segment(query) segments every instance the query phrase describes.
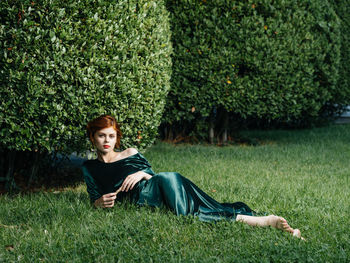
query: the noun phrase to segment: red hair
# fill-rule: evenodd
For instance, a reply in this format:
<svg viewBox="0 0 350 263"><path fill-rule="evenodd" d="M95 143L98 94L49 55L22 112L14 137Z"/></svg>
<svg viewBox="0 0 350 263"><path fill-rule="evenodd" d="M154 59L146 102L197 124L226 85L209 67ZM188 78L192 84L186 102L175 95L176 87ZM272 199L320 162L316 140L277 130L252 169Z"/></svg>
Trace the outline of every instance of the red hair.
<svg viewBox="0 0 350 263"><path fill-rule="evenodd" d="M120 140L122 136L122 133L118 124L116 120L113 116L107 115L102 115L88 122L87 127L87 133L90 140L93 143L94 134L98 131L105 128L113 127L117 134L116 148L120 148Z"/></svg>

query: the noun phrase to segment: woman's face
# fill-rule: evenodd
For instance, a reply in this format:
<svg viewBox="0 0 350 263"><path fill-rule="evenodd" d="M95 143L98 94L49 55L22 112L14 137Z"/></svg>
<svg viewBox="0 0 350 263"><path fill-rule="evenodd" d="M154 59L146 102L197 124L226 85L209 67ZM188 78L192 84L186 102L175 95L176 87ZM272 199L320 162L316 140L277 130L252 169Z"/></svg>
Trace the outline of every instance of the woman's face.
<svg viewBox="0 0 350 263"><path fill-rule="evenodd" d="M112 127L108 127L110 128L105 128L98 131L94 134L94 144L98 151L102 153L107 153L113 151L114 148L116 143L117 138L117 134L115 129Z"/></svg>

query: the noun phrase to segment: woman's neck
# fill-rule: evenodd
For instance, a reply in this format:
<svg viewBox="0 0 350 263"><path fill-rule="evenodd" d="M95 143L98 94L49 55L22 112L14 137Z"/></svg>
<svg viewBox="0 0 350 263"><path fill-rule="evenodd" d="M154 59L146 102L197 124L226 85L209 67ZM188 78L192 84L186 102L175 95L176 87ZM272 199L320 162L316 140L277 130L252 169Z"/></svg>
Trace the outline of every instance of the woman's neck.
<svg viewBox="0 0 350 263"><path fill-rule="evenodd" d="M99 161L107 163L115 161L117 159L116 156L118 156L118 153L113 151L106 153L97 152L98 157L97 158Z"/></svg>

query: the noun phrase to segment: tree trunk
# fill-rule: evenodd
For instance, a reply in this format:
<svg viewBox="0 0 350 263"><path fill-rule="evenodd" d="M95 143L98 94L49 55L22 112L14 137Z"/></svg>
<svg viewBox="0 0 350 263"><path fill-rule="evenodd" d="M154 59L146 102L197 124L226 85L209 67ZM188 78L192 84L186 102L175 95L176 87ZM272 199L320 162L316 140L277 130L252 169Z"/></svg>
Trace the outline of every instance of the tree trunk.
<svg viewBox="0 0 350 263"><path fill-rule="evenodd" d="M209 140L212 145L214 142L214 129L213 125L214 127L213 123L210 123L209 132Z"/></svg>
<svg viewBox="0 0 350 263"><path fill-rule="evenodd" d="M214 143L215 129L215 120L216 110L214 107L210 115L209 120L209 140L210 144L213 144Z"/></svg>
<svg viewBox="0 0 350 263"><path fill-rule="evenodd" d="M33 153L34 155L34 159L33 164L31 170L30 176L28 182L28 186L30 186L33 180L36 179L39 166L40 154L39 152L35 152Z"/></svg>
<svg viewBox="0 0 350 263"><path fill-rule="evenodd" d="M167 140L172 141L173 141L173 137L174 139L173 134L172 127L170 126L169 125L168 132Z"/></svg>
<svg viewBox="0 0 350 263"><path fill-rule="evenodd" d="M225 145L227 144L227 140L228 136L227 137L228 129L228 112L226 111L224 111L223 116L224 114L223 119L223 131L222 140L222 144Z"/></svg>
<svg viewBox="0 0 350 263"><path fill-rule="evenodd" d="M9 164L7 173L6 178L6 182L5 186L6 190L11 191L16 189L17 187L14 178L14 167L15 163L16 151L10 151L8 155L8 162Z"/></svg>

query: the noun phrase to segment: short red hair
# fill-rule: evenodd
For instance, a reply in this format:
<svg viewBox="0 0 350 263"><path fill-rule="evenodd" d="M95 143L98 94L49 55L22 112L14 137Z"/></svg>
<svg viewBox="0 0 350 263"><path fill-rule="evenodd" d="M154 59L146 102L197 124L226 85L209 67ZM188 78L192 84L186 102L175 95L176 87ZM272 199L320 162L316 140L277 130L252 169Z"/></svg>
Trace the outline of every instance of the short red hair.
<svg viewBox="0 0 350 263"><path fill-rule="evenodd" d="M120 148L120 140L122 136L122 133L118 124L116 120L113 116L107 115L102 115L88 122L87 127L87 133L90 140L93 143L94 134L98 131L105 128L113 127L117 134L116 148Z"/></svg>

